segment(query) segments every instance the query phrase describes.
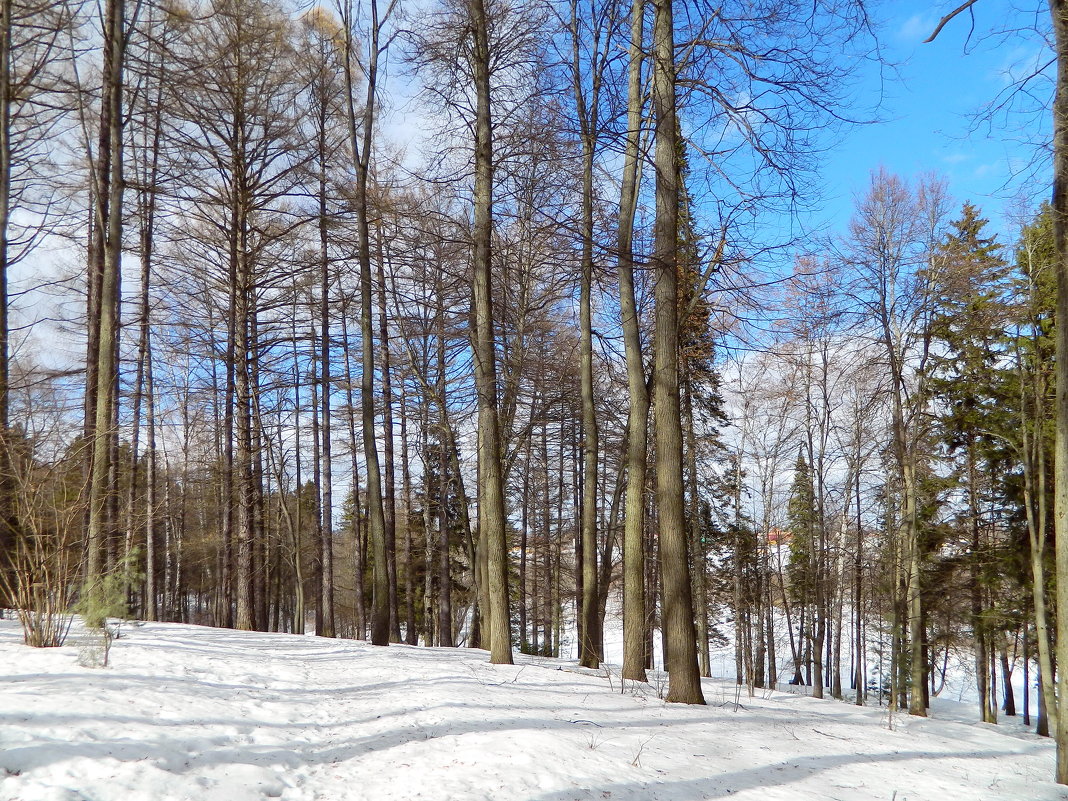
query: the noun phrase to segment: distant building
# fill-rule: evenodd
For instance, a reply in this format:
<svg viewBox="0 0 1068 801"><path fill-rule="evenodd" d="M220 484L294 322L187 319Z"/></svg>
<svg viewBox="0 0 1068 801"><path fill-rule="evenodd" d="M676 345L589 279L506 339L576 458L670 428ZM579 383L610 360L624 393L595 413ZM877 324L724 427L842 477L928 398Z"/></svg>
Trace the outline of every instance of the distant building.
<svg viewBox="0 0 1068 801"><path fill-rule="evenodd" d="M781 548L789 545L789 543L793 536L791 531L775 527L771 527L767 533L766 540L769 548Z"/></svg>

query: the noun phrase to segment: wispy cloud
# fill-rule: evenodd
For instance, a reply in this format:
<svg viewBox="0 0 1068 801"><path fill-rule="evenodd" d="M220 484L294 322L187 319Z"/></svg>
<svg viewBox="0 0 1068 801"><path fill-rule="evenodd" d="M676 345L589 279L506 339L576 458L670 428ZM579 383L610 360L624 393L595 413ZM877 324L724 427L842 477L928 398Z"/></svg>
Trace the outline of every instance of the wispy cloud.
<svg viewBox="0 0 1068 801"><path fill-rule="evenodd" d="M1003 160L993 161L981 164L974 169L973 174L976 178L982 178L1003 175L1007 163Z"/></svg>
<svg viewBox="0 0 1068 801"><path fill-rule="evenodd" d="M1043 44L1022 45L1014 47L1006 52L996 73L1005 86L1020 83L1031 79L1052 61L1049 49Z"/></svg>
<svg viewBox="0 0 1068 801"><path fill-rule="evenodd" d="M937 16L927 13L918 13L909 17L899 28L896 34L898 39L911 43L919 43L930 36L938 21Z"/></svg>

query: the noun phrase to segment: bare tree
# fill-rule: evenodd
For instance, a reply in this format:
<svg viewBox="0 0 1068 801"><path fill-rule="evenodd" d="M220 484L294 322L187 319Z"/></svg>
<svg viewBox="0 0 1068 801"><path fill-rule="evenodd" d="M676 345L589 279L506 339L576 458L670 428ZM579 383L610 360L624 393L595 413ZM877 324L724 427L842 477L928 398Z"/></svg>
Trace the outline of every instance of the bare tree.
<svg viewBox="0 0 1068 801"><path fill-rule="evenodd" d="M32 252L46 226L16 223L16 211L29 211L44 223L51 222L53 216L48 194L39 192L40 180L47 166L49 143L57 137L71 108L59 86L65 59L60 40L73 23L72 11L67 3L15 0L0 1L0 581L7 579L7 559L14 556L18 531L12 458L15 442L11 440L10 387L12 341L10 322L11 294L8 281L12 268Z"/></svg>
<svg viewBox="0 0 1068 801"><path fill-rule="evenodd" d="M389 38L383 39L384 28L397 6L393 0L381 14L376 0L370 0L367 54L362 67L366 95L361 111L362 130L357 134L357 117L354 92L358 56L355 50L355 21L351 4L347 3L341 9L342 24L345 30L345 62L351 147L356 169L356 203L361 306L360 327L362 363L360 399L367 492L369 536L373 550L373 588L371 642L376 645L388 645L390 638L390 599L389 562L382 490L382 478L375 435L374 384L375 357L372 312L371 242L368 197L378 83L379 61L388 46Z"/></svg>
<svg viewBox="0 0 1068 801"><path fill-rule="evenodd" d="M905 595L907 638L909 674L909 714L926 716L924 690L927 672L923 652L924 643L922 565L925 557L920 527L918 473L925 458L923 448L930 397L930 374L933 265L929 264L945 213L945 192L943 184L927 179L914 192L898 178L881 171L873 176L872 185L851 225L852 246L848 257L867 282L862 300L879 332L891 384L892 448L902 506L897 517L903 564L902 583Z"/></svg>
<svg viewBox="0 0 1068 801"><path fill-rule="evenodd" d="M296 87L289 69L293 55L286 19L275 5L250 0L221 0L199 26L186 25L175 62L177 71L168 97L181 121L172 133L182 168L206 180L181 186L183 214L200 222L208 250L216 249L226 255L226 379L223 444L226 455L223 494L225 528L235 533L233 586L237 627L250 629L263 625L262 582L262 463L257 445L263 430L260 419L261 305L279 275L268 276L268 266L282 262L272 250L301 223L280 213L279 204L295 184L307 154L299 145L295 116ZM233 59L220 57L227 53L239 55Z"/></svg>

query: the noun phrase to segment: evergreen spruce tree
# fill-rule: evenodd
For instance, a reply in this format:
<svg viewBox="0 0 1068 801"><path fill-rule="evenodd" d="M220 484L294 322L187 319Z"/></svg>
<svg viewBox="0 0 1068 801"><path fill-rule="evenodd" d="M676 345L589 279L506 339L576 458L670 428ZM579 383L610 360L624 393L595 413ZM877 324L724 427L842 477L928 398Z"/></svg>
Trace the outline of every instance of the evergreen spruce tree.
<svg viewBox="0 0 1068 801"><path fill-rule="evenodd" d="M811 683L811 609L817 577L816 561L817 515L815 504L815 494L810 467L803 453L798 453L787 511L787 521L790 534L787 574L788 581L787 594L797 620L800 641L795 648L794 660L795 664L793 684ZM802 675L803 666L807 672Z"/></svg>
<svg viewBox="0 0 1068 801"><path fill-rule="evenodd" d="M993 554L995 546L986 500L994 489L998 461L994 453L998 445L992 432L991 420L1005 404L992 380L1004 350L1003 334L1008 310L1009 268L995 237L985 235L986 222L974 205L967 203L936 252L932 285L938 293L931 333L940 344L936 351L936 368L932 388L939 401L939 422L943 443L956 464L959 492L963 496L958 519L968 544L968 581L975 648L976 683L980 701L980 720L996 723L997 712L993 699L990 662L994 634L990 621Z"/></svg>

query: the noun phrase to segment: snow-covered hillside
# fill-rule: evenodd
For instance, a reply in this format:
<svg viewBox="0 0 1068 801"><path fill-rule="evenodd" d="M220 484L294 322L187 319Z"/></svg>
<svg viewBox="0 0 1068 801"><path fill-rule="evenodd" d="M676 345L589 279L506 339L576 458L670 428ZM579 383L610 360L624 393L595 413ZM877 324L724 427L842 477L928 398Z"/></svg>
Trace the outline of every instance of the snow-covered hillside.
<svg viewBox="0 0 1068 801"><path fill-rule="evenodd" d="M617 671L582 671L571 663L517 655L516 666L491 666L484 652L399 646L375 648L360 642L237 632L168 624L128 628L114 647L110 669L79 667L77 647L37 651L23 646L17 623L0 620L0 801L238 801L267 798L330 801L406 799L506 799L510 801L752 799L932 801L1042 801L1068 798L1052 781L1053 744L1015 728L935 719L887 718L885 711L779 693L749 699L728 682L705 681L707 707L666 706L657 696L657 683L621 690Z"/></svg>

